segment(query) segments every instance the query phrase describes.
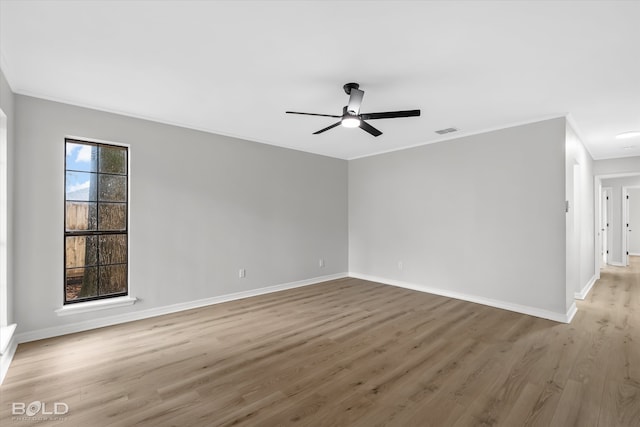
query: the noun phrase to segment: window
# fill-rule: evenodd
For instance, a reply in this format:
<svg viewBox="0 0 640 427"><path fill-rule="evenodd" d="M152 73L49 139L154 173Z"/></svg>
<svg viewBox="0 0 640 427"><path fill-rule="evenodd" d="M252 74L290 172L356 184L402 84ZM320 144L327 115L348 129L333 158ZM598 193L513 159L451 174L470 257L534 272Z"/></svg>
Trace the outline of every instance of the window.
<svg viewBox="0 0 640 427"><path fill-rule="evenodd" d="M64 283L64 304L128 295L128 151L127 147L69 139L65 139L65 176Z"/></svg>
<svg viewBox="0 0 640 427"><path fill-rule="evenodd" d="M8 325L8 311L9 307L8 302L8 252L7 248L8 242L8 216L9 212L8 205L8 183L7 156L8 152L7 129L7 117L1 109L0 112L0 328L4 327ZM4 331L0 335L0 341L4 343ZM0 355L4 349L0 344Z"/></svg>

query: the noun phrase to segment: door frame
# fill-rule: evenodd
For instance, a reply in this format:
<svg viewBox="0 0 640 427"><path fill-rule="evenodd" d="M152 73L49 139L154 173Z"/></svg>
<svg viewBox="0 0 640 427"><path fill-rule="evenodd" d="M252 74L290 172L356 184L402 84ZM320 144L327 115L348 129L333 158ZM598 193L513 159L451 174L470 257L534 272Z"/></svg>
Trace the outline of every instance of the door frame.
<svg viewBox="0 0 640 427"><path fill-rule="evenodd" d="M596 239L600 236L601 216L601 208L600 204L601 200L601 190L606 187L602 187L602 181L609 179L631 177L636 176L640 176L640 172L625 172L619 173L598 174L594 175L594 217L594 246L598 243ZM594 268L596 280L600 278L601 258L597 250L594 249ZM609 233L608 238L609 255L612 255L612 242L611 233ZM622 266L622 262L608 265L617 265ZM611 215L609 215L609 224L611 224ZM611 214L611 206L608 213ZM610 257L609 258L609 262L611 262Z"/></svg>
<svg viewBox="0 0 640 427"><path fill-rule="evenodd" d="M640 188L640 186L635 185L633 186L622 186L622 227L622 234L621 238L622 242L622 254L623 264L628 267L629 264L628 240L629 238L629 198L628 200L629 193L629 189L636 189Z"/></svg>

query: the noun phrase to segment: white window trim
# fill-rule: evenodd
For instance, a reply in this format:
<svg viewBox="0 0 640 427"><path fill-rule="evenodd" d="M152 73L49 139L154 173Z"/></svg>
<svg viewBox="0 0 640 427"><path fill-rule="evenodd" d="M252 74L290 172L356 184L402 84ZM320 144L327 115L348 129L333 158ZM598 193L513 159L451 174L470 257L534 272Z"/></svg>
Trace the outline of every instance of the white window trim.
<svg viewBox="0 0 640 427"><path fill-rule="evenodd" d="M8 294L8 252L8 218L9 214L8 201L9 188L8 187L8 139L7 116L0 108L0 215L0 299L0 327L4 328L8 326L9 319L8 314L9 309ZM9 334L3 330L3 335Z"/></svg>
<svg viewBox="0 0 640 427"><path fill-rule="evenodd" d="M131 221L129 208L131 199L131 145L127 143L123 143L72 135L65 135L63 139L63 145L67 139L119 146L127 148L127 228L127 296L100 299L68 304L64 304L64 296L60 301L61 308L53 311L59 316L63 316L96 311L132 305L139 300L132 296L130 268L131 245L130 230ZM63 194L65 194L65 189L63 184Z"/></svg>
<svg viewBox="0 0 640 427"><path fill-rule="evenodd" d="M56 310L55 313L59 316L64 316L84 313L132 305L138 301L137 298L129 296L123 296L121 297L108 298L83 302L68 304Z"/></svg>

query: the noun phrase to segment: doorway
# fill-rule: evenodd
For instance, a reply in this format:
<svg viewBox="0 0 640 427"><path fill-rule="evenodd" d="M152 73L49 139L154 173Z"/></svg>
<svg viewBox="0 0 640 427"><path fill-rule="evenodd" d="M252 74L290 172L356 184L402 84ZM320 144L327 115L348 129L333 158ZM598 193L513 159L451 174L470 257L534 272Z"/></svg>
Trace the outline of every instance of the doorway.
<svg viewBox="0 0 640 427"><path fill-rule="evenodd" d="M627 267L629 264L629 256L640 255L640 187L637 186L623 187L623 247L624 263Z"/></svg>

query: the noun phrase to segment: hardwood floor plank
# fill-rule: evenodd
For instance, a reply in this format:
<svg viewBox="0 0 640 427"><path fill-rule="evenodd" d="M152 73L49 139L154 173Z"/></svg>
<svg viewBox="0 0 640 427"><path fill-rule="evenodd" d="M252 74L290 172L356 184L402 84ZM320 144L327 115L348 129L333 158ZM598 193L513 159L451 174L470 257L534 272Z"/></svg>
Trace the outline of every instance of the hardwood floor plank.
<svg viewBox="0 0 640 427"><path fill-rule="evenodd" d="M537 403L538 397L542 392L542 387L536 384L526 383L513 405L508 411L506 416L500 425L507 426L530 426L539 425L537 420L533 417L535 404Z"/></svg>
<svg viewBox="0 0 640 427"><path fill-rule="evenodd" d="M617 427L640 426L640 388L629 384L625 384L612 381L608 381L605 385L598 426L606 427Z"/></svg>
<svg viewBox="0 0 640 427"><path fill-rule="evenodd" d="M579 417L579 413L582 407L581 403L583 392L583 384L580 382L572 380L568 380L565 385L558 403L558 410L556 410L549 426L554 427L583 426L586 424L579 424L577 421Z"/></svg>

